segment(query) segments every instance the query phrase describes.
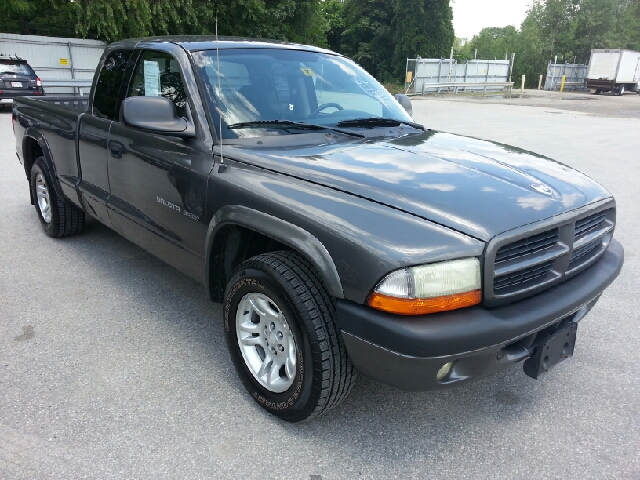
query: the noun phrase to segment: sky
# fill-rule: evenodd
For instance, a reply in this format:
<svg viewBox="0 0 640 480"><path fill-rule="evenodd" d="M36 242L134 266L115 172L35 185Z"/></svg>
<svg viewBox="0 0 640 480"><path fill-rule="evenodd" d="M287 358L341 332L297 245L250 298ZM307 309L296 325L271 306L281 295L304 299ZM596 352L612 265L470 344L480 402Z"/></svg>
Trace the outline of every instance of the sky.
<svg viewBox="0 0 640 480"><path fill-rule="evenodd" d="M504 27L508 25L514 25L518 30L526 15L526 11L533 0L452 0L454 29L457 37L470 39L476 34L486 27Z"/></svg>

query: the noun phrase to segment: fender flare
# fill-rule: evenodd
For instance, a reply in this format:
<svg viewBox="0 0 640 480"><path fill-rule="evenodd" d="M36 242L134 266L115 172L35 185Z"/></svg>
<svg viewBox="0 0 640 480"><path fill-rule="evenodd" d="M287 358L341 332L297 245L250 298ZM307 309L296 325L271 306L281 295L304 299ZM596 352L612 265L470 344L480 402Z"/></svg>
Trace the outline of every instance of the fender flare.
<svg viewBox="0 0 640 480"><path fill-rule="evenodd" d="M207 291L210 295L211 254L216 236L224 226L235 225L245 227L274 239L290 247L305 256L317 270L327 286L330 295L341 299L345 297L338 272L331 256L323 244L312 234L298 226L263 212L239 205L229 205L218 210L211 220L207 231L205 261L206 271L205 282Z"/></svg>
<svg viewBox="0 0 640 480"><path fill-rule="evenodd" d="M58 197L62 199L66 198L59 182L52 155L46 139L40 131L33 127L28 127L25 131L22 143L23 158L25 155L27 141L30 139L36 141L42 151L45 161L45 165L48 171L47 172L53 183L54 189ZM30 183L30 178L31 172L26 170L28 163L25 158L24 166L27 179ZM32 196L32 205L35 200ZM30 195L33 195L30 188Z"/></svg>

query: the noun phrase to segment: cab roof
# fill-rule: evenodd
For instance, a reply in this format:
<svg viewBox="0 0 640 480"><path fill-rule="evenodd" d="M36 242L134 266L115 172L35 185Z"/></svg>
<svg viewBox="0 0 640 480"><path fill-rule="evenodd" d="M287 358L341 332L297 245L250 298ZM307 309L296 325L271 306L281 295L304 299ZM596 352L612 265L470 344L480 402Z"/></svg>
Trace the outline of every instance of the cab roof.
<svg viewBox="0 0 640 480"><path fill-rule="evenodd" d="M334 52L314 46L263 39L258 39L252 38L197 35L183 35L181 36L161 36L130 39L120 41L112 43L108 48L133 48L137 46L149 47L157 43L172 43L182 46L185 50L192 51L219 49L257 49L274 48L281 49L302 50L320 53L337 54Z"/></svg>

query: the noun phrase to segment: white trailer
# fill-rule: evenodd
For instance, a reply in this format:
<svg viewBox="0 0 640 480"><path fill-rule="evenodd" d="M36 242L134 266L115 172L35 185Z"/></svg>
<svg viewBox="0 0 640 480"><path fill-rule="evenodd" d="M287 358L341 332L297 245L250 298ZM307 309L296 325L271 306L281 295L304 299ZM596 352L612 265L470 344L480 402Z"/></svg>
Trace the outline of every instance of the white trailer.
<svg viewBox="0 0 640 480"><path fill-rule="evenodd" d="M594 49L591 53L591 57L587 72L585 79L585 86L590 89L592 94L597 94L611 91L621 95L628 90L640 93L640 53L635 51L620 49Z"/></svg>

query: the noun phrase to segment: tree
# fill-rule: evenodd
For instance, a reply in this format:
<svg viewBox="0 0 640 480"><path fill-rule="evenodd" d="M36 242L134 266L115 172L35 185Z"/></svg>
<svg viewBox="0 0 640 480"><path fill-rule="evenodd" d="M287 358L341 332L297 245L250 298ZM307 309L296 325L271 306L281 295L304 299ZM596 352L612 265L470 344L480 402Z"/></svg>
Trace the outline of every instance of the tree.
<svg viewBox="0 0 640 480"><path fill-rule="evenodd" d="M616 25L617 8L616 0L581 0L577 13L576 26L575 45L578 53L581 57L588 58L591 49L598 48L613 48L613 45L617 43L614 32Z"/></svg>
<svg viewBox="0 0 640 480"><path fill-rule="evenodd" d="M450 4L450 0L395 0L393 24L394 60L394 74L397 79L401 79L404 75L406 59L420 56L426 58L435 58L448 57L455 38L453 26L453 13Z"/></svg>
<svg viewBox="0 0 640 480"><path fill-rule="evenodd" d="M328 28L326 34L327 45L331 50L340 51L341 47L342 35L346 27L344 19L345 3L340 0L325 0L322 4L324 15Z"/></svg>
<svg viewBox="0 0 640 480"><path fill-rule="evenodd" d="M622 13L619 17L616 33L622 40L622 43L628 48L636 51L640 51L640 0L630 0L625 2L625 7Z"/></svg>
<svg viewBox="0 0 640 480"><path fill-rule="evenodd" d="M392 68L393 44L392 24L393 18L393 2L386 0L346 0L344 8L344 22L346 27L342 35L340 46L340 52L349 56L380 80L387 79Z"/></svg>
<svg viewBox="0 0 640 480"><path fill-rule="evenodd" d="M76 37L76 28L77 4L66 0L4 0L3 13L0 17L0 31L9 33L71 37ZM42 15L43 10L47 10L47 15Z"/></svg>
<svg viewBox="0 0 640 480"><path fill-rule="evenodd" d="M325 33L328 27L322 9L321 0L126 0L77 0L80 10L77 26L79 32L82 36L112 41L124 38L154 35L171 35L192 34L211 35L217 31L220 35L260 38L267 38L320 45L326 45Z"/></svg>
<svg viewBox="0 0 640 480"><path fill-rule="evenodd" d="M467 57L472 58L476 56L475 52L477 49L477 57L482 59L503 58L516 50L519 39L518 37L519 33L514 26L508 26L503 28L493 27L484 29L478 34L471 39L463 48Z"/></svg>

